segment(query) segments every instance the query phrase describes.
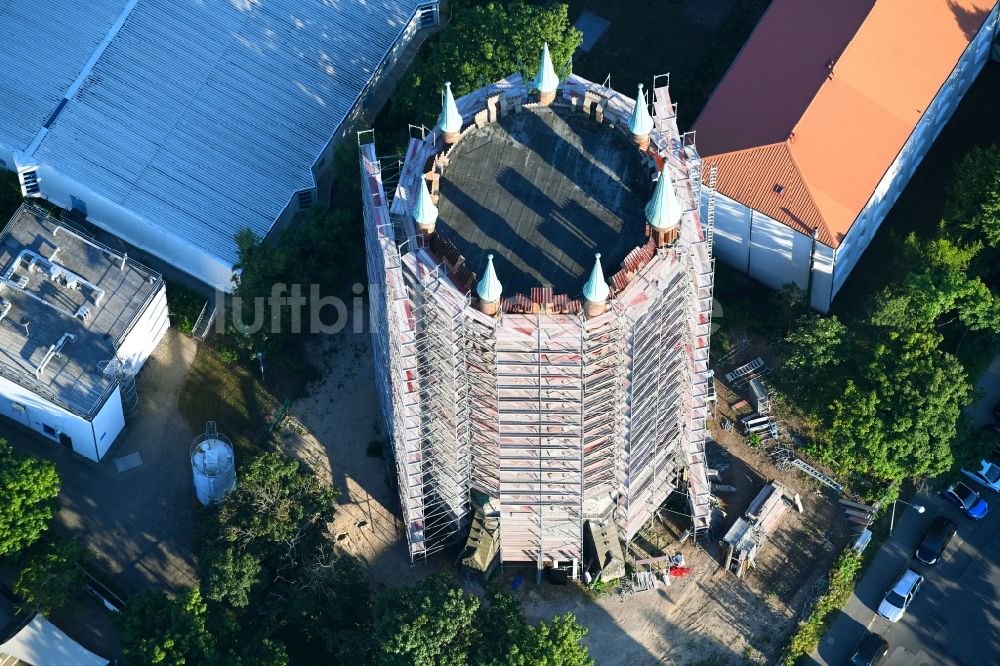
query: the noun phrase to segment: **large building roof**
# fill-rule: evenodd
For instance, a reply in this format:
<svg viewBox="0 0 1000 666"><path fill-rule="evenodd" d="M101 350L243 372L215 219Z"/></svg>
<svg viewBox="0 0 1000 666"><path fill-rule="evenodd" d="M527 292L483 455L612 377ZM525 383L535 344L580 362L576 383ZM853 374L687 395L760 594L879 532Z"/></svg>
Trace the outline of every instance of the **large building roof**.
<svg viewBox="0 0 1000 666"><path fill-rule="evenodd" d="M105 395L115 386L115 379L99 370L99 364L115 359L117 348L163 284L159 274L69 230L39 207L23 204L0 235L0 375L81 416L91 416L103 404Z"/></svg>
<svg viewBox="0 0 1000 666"><path fill-rule="evenodd" d="M718 164L718 191L802 232L818 228L820 242L837 248L995 4L995 0L782 0L774 0L695 123L699 148L707 165Z"/></svg>
<svg viewBox="0 0 1000 666"><path fill-rule="evenodd" d="M34 146L34 154L21 159L44 163L165 230L219 256L235 258L234 232L247 226L263 236L296 192L315 186L311 168L411 18L420 0L375 0L333 3L321 0L98 0L94 2L10 0L0 4L0 62L0 142L22 152ZM73 93L45 133L39 133L66 93Z"/></svg>

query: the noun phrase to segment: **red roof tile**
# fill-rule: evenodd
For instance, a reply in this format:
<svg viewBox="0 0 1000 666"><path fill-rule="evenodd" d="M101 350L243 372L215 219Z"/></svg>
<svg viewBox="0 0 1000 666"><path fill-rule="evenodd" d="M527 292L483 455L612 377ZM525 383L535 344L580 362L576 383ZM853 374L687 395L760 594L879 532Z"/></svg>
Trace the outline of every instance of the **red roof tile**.
<svg viewBox="0 0 1000 666"><path fill-rule="evenodd" d="M719 85L695 124L698 145L707 165L718 164L718 191L807 234L818 226L820 242L837 248L927 108L994 6L995 0L775 0Z"/></svg>

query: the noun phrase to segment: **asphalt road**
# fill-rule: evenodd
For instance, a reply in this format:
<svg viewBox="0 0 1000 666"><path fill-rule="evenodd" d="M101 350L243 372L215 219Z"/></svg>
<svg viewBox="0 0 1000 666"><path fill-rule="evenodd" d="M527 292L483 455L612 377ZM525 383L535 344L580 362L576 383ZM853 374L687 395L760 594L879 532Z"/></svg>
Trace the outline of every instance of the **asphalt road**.
<svg viewBox="0 0 1000 666"><path fill-rule="evenodd" d="M902 504L897 505L896 530L876 556L856 590L812 656L811 663L835 666L846 663L867 628L884 636L889 644L889 656L884 662L887 666L960 665L975 666L1000 663L1000 499L1000 495L970 482L990 505L990 513L981 521L970 521L938 496L920 495L909 501L927 506L923 515ZM877 615L877 608L884 594L909 565L926 577L925 581L915 600L899 623L892 623ZM938 565L926 566L912 559L913 550L934 518L939 513L949 517L958 524L958 531ZM978 384L986 396L968 411L977 425L988 420L990 408L1000 399L1000 360L999 356Z"/></svg>

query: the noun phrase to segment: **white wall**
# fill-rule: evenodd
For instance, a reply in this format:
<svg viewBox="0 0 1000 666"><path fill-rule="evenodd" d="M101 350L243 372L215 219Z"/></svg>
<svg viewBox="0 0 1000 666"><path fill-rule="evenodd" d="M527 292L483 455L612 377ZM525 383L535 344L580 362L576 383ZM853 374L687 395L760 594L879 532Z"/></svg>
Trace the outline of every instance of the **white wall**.
<svg viewBox="0 0 1000 666"><path fill-rule="evenodd" d="M49 166L43 164L38 167L38 179L42 197L63 208L72 208L74 198L85 203L87 220L141 249L147 251L183 271L210 285L225 287L228 292L232 289L232 268L229 262L215 257L156 225L151 224L128 210L109 201L88 188L64 176Z"/></svg>
<svg viewBox="0 0 1000 666"><path fill-rule="evenodd" d="M73 452L97 462L124 427L124 420L119 389L116 387L95 418L94 424L50 402L4 377L0 377L0 414L16 421L44 435L59 446L59 437L45 431L46 425L58 432L64 433L71 438ZM13 403L23 406L23 411L16 408Z"/></svg>
<svg viewBox="0 0 1000 666"><path fill-rule="evenodd" d="M809 255L812 245L811 237L801 234L786 225L756 211L751 212L752 217L749 232L750 249L749 272L755 279L774 289L779 289L786 284L793 283L804 290L808 284Z"/></svg>
<svg viewBox="0 0 1000 666"><path fill-rule="evenodd" d="M92 428L94 441L97 452L98 460L104 456L118 435L124 428L125 424L124 413L120 389L116 388L99 411L95 416L92 422Z"/></svg>
<svg viewBox="0 0 1000 666"><path fill-rule="evenodd" d="M748 233L750 222L751 211L748 207L716 192L716 200L714 226L713 255L728 265L742 272L746 272L749 264L749 250ZM708 189L702 187L702 217L707 220L707 207Z"/></svg>
<svg viewBox="0 0 1000 666"><path fill-rule="evenodd" d="M169 326L166 295L165 287L161 287L141 314L122 342L117 351L118 357L129 364L134 372L138 372L163 336Z"/></svg>

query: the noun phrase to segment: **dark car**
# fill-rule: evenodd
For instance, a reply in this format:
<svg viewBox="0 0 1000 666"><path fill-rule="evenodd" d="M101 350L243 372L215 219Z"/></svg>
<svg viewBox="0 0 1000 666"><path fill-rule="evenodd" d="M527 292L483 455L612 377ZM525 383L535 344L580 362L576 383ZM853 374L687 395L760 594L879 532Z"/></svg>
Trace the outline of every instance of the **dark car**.
<svg viewBox="0 0 1000 666"><path fill-rule="evenodd" d="M988 511L988 504L981 498L977 492L962 482L957 482L946 489L942 494L944 498L956 506L965 515L971 519L975 520L979 520L985 517Z"/></svg>
<svg viewBox="0 0 1000 666"><path fill-rule="evenodd" d="M855 651L849 662L850 666L873 666L881 661L886 655L888 651L888 645L886 640L879 634L868 632Z"/></svg>
<svg viewBox="0 0 1000 666"><path fill-rule="evenodd" d="M937 516L913 555L919 561L928 565L936 564L956 532L957 528L954 522L942 516Z"/></svg>

